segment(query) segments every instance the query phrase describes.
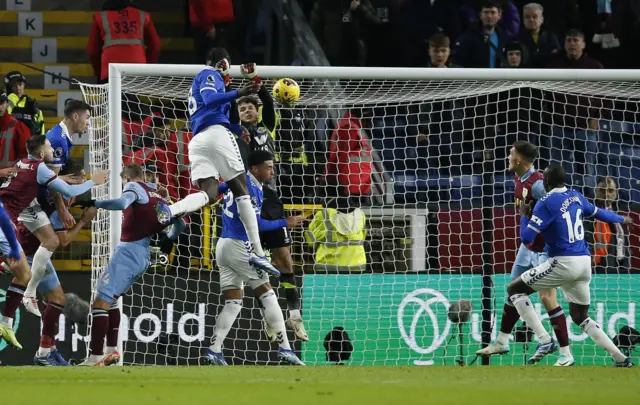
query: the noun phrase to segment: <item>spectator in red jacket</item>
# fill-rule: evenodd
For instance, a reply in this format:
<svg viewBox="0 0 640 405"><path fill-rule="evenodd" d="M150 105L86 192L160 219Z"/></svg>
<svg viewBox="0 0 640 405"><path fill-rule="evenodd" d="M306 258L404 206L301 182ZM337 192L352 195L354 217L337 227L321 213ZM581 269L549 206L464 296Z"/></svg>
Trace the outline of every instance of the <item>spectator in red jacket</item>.
<svg viewBox="0 0 640 405"><path fill-rule="evenodd" d="M174 201L178 200L178 193L176 177L177 171L177 165L175 160L175 156L168 152L166 145L166 134L163 123L161 119L154 119L154 124L152 129L148 132L134 139L134 143L132 146L132 151L122 158L125 165L131 164L146 165L153 164L159 169L158 176L158 183L164 186L168 191L170 198Z"/></svg>
<svg viewBox="0 0 640 405"><path fill-rule="evenodd" d="M95 13L89 39L88 50L90 61L96 75L102 84L108 81L108 63L157 63L160 50L160 39L152 22L150 14L131 6L130 0L107 0L103 6L103 11Z"/></svg>
<svg viewBox="0 0 640 405"><path fill-rule="evenodd" d="M189 0L189 18L192 28L192 33L194 40L194 46L196 50L196 63L201 64L205 62L207 52L213 47L222 47L231 51L231 54L235 54L232 44L234 35L233 29L235 20L233 4L232 0Z"/></svg>
<svg viewBox="0 0 640 405"><path fill-rule="evenodd" d="M26 141L31 135L30 129L23 123L11 115L7 112L8 106L8 96L3 92L0 96L0 178L5 178L13 170L3 170L6 168L11 168L18 159L27 158ZM5 156L5 152L9 153Z"/></svg>
<svg viewBox="0 0 640 405"><path fill-rule="evenodd" d="M362 130L361 120L351 112L347 112L343 118L338 121L338 124L331 135L329 155L325 170L326 181L329 188L337 188L337 195L359 198L369 196L372 186L372 162L371 147L368 140ZM328 195L336 194L328 190Z"/></svg>

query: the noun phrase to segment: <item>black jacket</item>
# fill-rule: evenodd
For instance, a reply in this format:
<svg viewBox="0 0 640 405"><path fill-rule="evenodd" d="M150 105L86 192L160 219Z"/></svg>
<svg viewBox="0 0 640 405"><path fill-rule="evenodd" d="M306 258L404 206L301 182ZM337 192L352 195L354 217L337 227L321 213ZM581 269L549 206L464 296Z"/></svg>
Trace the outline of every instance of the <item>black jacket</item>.
<svg viewBox="0 0 640 405"><path fill-rule="evenodd" d="M558 38L552 31L548 30L543 26L541 29L539 36L538 43L536 44L531 33L525 30L521 31L517 39L525 48L526 55L523 55L523 61L527 60L526 68L545 68L550 61L553 54L557 53L561 48Z"/></svg>
<svg viewBox="0 0 640 405"><path fill-rule="evenodd" d="M452 62L466 68L486 68L490 67L490 52L491 46L488 35L485 34L482 28L476 28L468 30L459 37L455 44L452 54ZM503 49L510 39L501 32L499 26L494 29L498 36L498 46L495 50L495 67L499 67L502 65Z"/></svg>

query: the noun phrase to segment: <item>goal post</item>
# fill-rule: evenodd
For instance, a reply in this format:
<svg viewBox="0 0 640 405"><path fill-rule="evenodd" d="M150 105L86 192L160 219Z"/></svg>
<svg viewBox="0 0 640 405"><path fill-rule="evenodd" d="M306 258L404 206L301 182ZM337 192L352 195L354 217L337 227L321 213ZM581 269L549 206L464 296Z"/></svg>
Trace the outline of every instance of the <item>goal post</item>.
<svg viewBox="0 0 640 405"><path fill-rule="evenodd" d="M311 341L294 343L306 364L326 364L324 338L335 327L344 327L354 344L350 365L452 365L462 357L468 363L482 343L495 339L518 242L518 223L513 194L513 174L507 172L508 149L515 140L527 140L538 145L540 154L536 167L559 161L568 171L568 183L594 201L598 190L608 190L600 181L609 176L615 183L615 199L601 201L637 218L640 189L640 125L635 122L640 113L640 73L634 70L451 69L258 66L258 73L269 87L279 78L291 77L300 84L302 97L294 109L302 112L304 140L283 137L277 142L292 151L294 141L302 145L306 160L301 173L293 169L292 182L279 182L288 214L302 214L311 219L325 208L319 182L332 138L340 123L357 126L363 139L371 147L374 164L372 199L361 207L366 217L366 271L330 272L314 268L315 249L298 229L292 233L292 255L299 282L303 316ZM213 206L209 212L194 214L187 236L163 254L170 263L157 262L121 301L124 316L120 330L124 364L200 364L200 355L209 343L217 314L222 304L214 258L220 218L220 206ZM175 193L183 197L186 172L181 170L187 148L171 147L169 135L189 133L186 100L193 77L204 67L196 65L110 64L108 85L80 84L86 100L93 108L90 136L90 166L93 171L109 169L109 182L93 190L94 199L116 198L121 194L123 157L133 156L132 141L146 132L163 139L163 144L137 144L137 148L166 148L166 159L175 159L162 179L176 182ZM601 260L594 267L591 314L612 337L625 325L635 327L639 320L635 306L640 298L640 265L637 235L610 227ZM226 359L235 364L275 364L274 348L263 335L260 312L246 290L243 309L223 347ZM92 291L120 237L122 214L100 212L92 226ZM572 349L578 365L609 364L606 354L594 346L576 325L570 327ZM521 364L536 342L511 342L512 354L491 360L491 364ZM460 344L457 326L447 315L451 304L468 299L473 307L468 322L462 325ZM230 67L233 87L242 84L239 66ZM591 222L587 239L604 236ZM544 308L537 299L535 306L550 331ZM285 166L299 163L276 162L276 171ZM568 306L559 294L559 300L568 316ZM284 294L279 293L286 317ZM622 237L621 249L613 246Z"/></svg>

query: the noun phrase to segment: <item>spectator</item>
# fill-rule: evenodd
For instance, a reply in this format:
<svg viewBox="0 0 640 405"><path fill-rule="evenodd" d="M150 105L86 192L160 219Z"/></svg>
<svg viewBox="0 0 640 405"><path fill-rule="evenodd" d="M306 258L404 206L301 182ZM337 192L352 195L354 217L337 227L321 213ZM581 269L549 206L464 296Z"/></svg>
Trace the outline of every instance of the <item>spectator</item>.
<svg viewBox="0 0 640 405"><path fill-rule="evenodd" d="M480 15L481 26L469 29L457 40L454 51L453 59L454 63L463 67L472 68L493 68L501 66L502 53L501 52L508 39L497 25L500 19L502 14L500 6L495 3L487 3L481 8Z"/></svg>
<svg viewBox="0 0 640 405"><path fill-rule="evenodd" d="M168 153L166 145L167 136L165 128L165 121L161 118L155 118L150 129L141 136L135 138L130 152L122 159L125 165L131 164L146 165L152 164L156 166L158 170L158 183L164 186L168 190L170 198L174 201L178 201L176 174L178 173L175 159Z"/></svg>
<svg viewBox="0 0 640 405"><path fill-rule="evenodd" d="M611 109L603 108L603 100L584 96L579 96L569 93L549 93L548 95L551 99L551 110L553 122L552 153L553 159L553 151L562 151L562 160L568 173L577 173L595 175L595 169L597 149L597 131L599 127L598 121L601 117L602 111ZM565 37L564 52L554 56L547 67L557 69L603 69L602 65L597 61L588 57L585 52L585 45L584 34L578 30L570 30Z"/></svg>
<svg viewBox="0 0 640 405"><path fill-rule="evenodd" d="M372 187L372 162L371 147L368 140L363 134L360 118L355 114L356 110L346 113L343 118L339 120L331 136L329 154L325 170L325 178L328 188L337 188L338 192L328 194L337 195L340 200L343 195L349 199L359 200L358 207L363 201L366 206Z"/></svg>
<svg viewBox="0 0 640 405"><path fill-rule="evenodd" d="M551 31L544 26L544 9L539 3L529 3L523 8L524 25L525 29L520 34L518 39L524 47L527 54L528 61L525 65L532 68L541 68L546 67L552 55L559 51L560 45L557 36Z"/></svg>
<svg viewBox="0 0 640 405"><path fill-rule="evenodd" d="M554 33L562 40L568 30L575 29L580 29L582 26L580 11L577 0L537 0L536 3L541 5L545 13L545 28ZM521 9L532 0L512 0L519 10Z"/></svg>
<svg viewBox="0 0 640 405"><path fill-rule="evenodd" d="M35 100L25 94L25 89L26 79L24 75L17 71L12 71L7 74L4 79L5 83L6 93L8 97L8 113L13 115L17 119L23 123L28 127L32 134L40 134L44 135L45 132L43 115Z"/></svg>
<svg viewBox="0 0 640 405"><path fill-rule="evenodd" d="M508 37L514 37L518 35L520 28L520 14L517 8L511 0L498 0L491 2L484 0L466 1L459 9L459 13L463 28L467 30L478 25L478 11L487 5L493 4L500 8L501 14L498 24L503 34Z"/></svg>
<svg viewBox="0 0 640 405"><path fill-rule="evenodd" d="M592 41L595 44L601 45L602 49L617 48L620 46L620 42L613 32L612 0L598 0L597 5L598 24L595 28L595 32Z"/></svg>
<svg viewBox="0 0 640 405"><path fill-rule="evenodd" d="M622 52L624 56L620 67L629 68L640 68L640 52L637 51L640 49L640 3L636 0L615 0L613 4L614 34L620 39Z"/></svg>
<svg viewBox="0 0 640 405"><path fill-rule="evenodd" d="M417 0L402 0L399 10L400 16L400 25L399 30L401 41L404 46L402 54L397 56L404 58L403 66L423 66L427 63L426 56L422 50L425 42L436 33L440 33L451 38L457 38L462 31L456 1L448 0L435 0L431 1Z"/></svg>
<svg viewBox="0 0 640 405"><path fill-rule="evenodd" d="M88 48L90 62L93 67L94 72L100 83L106 83L108 79L108 73L109 63L157 63L160 51L160 39L149 14L132 6L130 0L107 0L103 6L103 11L95 13L89 39Z"/></svg>
<svg viewBox="0 0 640 405"><path fill-rule="evenodd" d="M316 0L311 13L310 24L328 59L332 65L351 66L365 66L367 60L366 49L367 26L380 23L375 11L369 0L352 0L348 1L336 0Z"/></svg>
<svg viewBox="0 0 640 405"><path fill-rule="evenodd" d="M234 39L235 14L232 0L188 0L189 4L189 19L191 23L194 45L196 52L196 64L202 64L206 61L207 52L214 47L220 47L231 50L231 53L235 55L237 51L233 45Z"/></svg>
<svg viewBox="0 0 640 405"><path fill-rule="evenodd" d="M512 41L507 45L505 49L506 63L507 63L506 67L511 68L520 68L527 63L523 61L524 53L523 47L520 42L516 41Z"/></svg>
<svg viewBox="0 0 640 405"><path fill-rule="evenodd" d="M450 38L441 33L436 33L429 38L428 43L428 52L429 60L426 67L444 68L449 67L455 67L450 60L451 49L450 48Z"/></svg>
<svg viewBox="0 0 640 405"><path fill-rule="evenodd" d="M28 127L8 113L8 97L3 92L0 96L0 178L6 178L11 171L3 170L13 166L16 161L27 157L26 142L31 135Z"/></svg>
<svg viewBox="0 0 640 405"><path fill-rule="evenodd" d="M621 224L610 224L597 220L587 222L587 235L591 235L590 242L591 240L593 248L592 259L597 272L598 268L605 270L614 270L617 272L620 266L629 267L629 255L627 239L624 228ZM609 176L600 180L597 184L595 192L595 205L600 208L612 210L617 201L617 186L615 180Z"/></svg>

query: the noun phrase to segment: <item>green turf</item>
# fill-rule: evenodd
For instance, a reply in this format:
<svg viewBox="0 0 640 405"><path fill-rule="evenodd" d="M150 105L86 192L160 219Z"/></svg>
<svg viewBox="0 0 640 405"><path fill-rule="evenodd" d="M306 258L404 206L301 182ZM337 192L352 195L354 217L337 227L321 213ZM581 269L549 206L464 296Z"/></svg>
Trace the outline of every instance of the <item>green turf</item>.
<svg viewBox="0 0 640 405"><path fill-rule="evenodd" d="M600 367L553 368L549 367L365 367L333 366L300 368L247 366L222 368L208 367L43 368L31 367L0 367L1 404L75 405L170 404L174 405L219 404L229 405L244 404L262 404L337 405L410 404L433 405L456 404L470 405L523 404L531 405L562 404L594 404L603 405L640 403L640 369L616 369Z"/></svg>

